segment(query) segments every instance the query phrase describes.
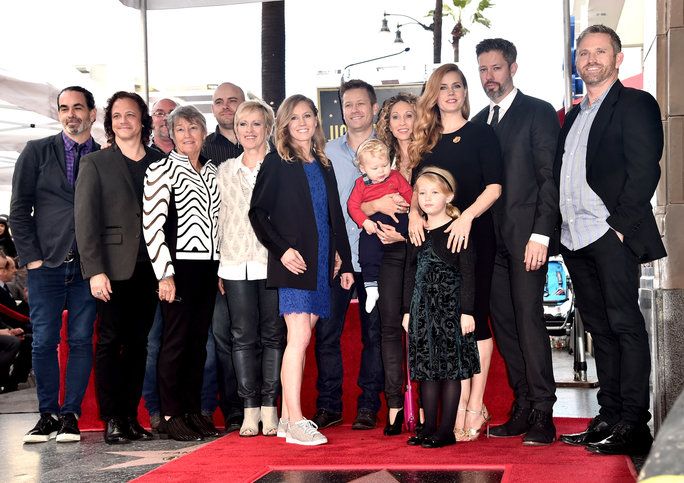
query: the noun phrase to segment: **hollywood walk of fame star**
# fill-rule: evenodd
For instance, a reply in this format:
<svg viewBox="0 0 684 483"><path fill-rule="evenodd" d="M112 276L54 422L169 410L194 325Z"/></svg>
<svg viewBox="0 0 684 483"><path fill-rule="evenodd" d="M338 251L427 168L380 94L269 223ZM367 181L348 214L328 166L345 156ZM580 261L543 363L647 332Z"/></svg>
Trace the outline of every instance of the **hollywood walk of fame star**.
<svg viewBox="0 0 684 483"><path fill-rule="evenodd" d="M133 451L111 452L106 452L109 454L124 456L134 457L138 459L120 463L103 468L100 470L106 470L139 466L148 465L161 465L192 452L205 445L203 444L170 450L144 451Z"/></svg>

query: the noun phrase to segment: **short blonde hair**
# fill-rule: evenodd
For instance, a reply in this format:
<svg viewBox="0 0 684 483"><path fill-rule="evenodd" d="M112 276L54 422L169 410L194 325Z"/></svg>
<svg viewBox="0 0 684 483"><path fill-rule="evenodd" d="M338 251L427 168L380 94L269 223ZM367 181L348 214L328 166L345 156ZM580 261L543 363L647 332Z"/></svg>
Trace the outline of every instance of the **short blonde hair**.
<svg viewBox="0 0 684 483"><path fill-rule="evenodd" d="M389 162L389 149L387 145L379 139L371 138L362 143L357 150L354 162L358 167L363 161L362 157L365 155L369 155L375 157L379 157L387 159Z"/></svg>
<svg viewBox="0 0 684 483"><path fill-rule="evenodd" d="M255 112L262 112L264 119L264 126L266 134L266 142L270 141L272 137L275 120L273 109L268 105L261 101L256 99L242 102L237 109L234 116L234 125L237 126L241 118L248 113Z"/></svg>
<svg viewBox="0 0 684 483"><path fill-rule="evenodd" d="M414 191L418 191L419 182L422 179L430 181L438 185L443 193L447 195L451 194L454 197L451 202L448 202L446 206L446 211L447 215L454 219L458 218L460 215L460 210L452 204L456 195L456 182L452 174L447 170L433 166L425 166L419 173L414 184ZM422 215L425 215L421 208L419 206L419 210Z"/></svg>

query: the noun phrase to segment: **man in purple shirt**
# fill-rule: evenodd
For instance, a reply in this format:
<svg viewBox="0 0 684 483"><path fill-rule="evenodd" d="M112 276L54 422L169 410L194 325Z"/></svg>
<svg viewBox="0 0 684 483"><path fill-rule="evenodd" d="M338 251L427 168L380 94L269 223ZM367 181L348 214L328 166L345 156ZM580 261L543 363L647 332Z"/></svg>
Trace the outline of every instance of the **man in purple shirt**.
<svg viewBox="0 0 684 483"><path fill-rule="evenodd" d="M41 417L36 426L24 436L24 443L46 442L53 438L60 442L80 441L77 419L81 412L81 404L88 382L92 364L92 339L96 308L90 293L89 281L82 278L74 230L74 187L81 157L101 147L91 138L91 126L97 116L93 94L79 86L71 86L62 90L58 96L58 116L64 130L55 136L28 142L16 163L13 177L10 219L20 264L28 267L28 289L31 296L30 315L33 328L33 362ZM66 392L63 405L59 405L60 374L57 357L57 352L64 308L69 312L68 329L69 357L66 376Z"/></svg>

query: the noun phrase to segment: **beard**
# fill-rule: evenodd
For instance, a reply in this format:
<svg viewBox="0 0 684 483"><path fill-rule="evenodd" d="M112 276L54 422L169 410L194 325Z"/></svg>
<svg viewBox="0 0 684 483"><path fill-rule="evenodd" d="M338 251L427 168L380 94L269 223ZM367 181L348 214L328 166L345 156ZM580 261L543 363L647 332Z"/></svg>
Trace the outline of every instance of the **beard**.
<svg viewBox="0 0 684 483"><path fill-rule="evenodd" d="M596 64L589 64L583 68L580 73L583 81L586 85L590 86L599 84L608 79L614 74L615 70L610 65ZM587 70L591 67L595 67L600 65L601 69L590 72Z"/></svg>
<svg viewBox="0 0 684 483"><path fill-rule="evenodd" d="M63 124L64 130L70 135L74 136L79 135L91 128L92 123L89 118L82 119L73 117L67 119ZM77 123L73 124L75 120Z"/></svg>

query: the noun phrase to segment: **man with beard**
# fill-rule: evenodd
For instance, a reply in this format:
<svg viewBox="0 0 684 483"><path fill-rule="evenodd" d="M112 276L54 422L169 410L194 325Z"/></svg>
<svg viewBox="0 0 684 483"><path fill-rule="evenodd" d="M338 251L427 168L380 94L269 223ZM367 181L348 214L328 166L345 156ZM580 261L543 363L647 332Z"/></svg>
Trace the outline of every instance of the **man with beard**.
<svg viewBox="0 0 684 483"><path fill-rule="evenodd" d="M219 165L228 159L236 158L242 152L242 148L238 144L234 128L234 116L238 106L246 99L243 90L235 84L226 82L219 85L213 94L212 105L212 111L217 122L216 132L208 135L205 141L202 154L211 160L214 164Z"/></svg>
<svg viewBox="0 0 684 483"><path fill-rule="evenodd" d="M555 231L557 222L558 194L552 171L559 126L555 111L549 103L524 94L513 85L513 77L517 70L515 46L506 39L485 39L476 46L481 83L491 103L472 120L489 123L493 127L501 144L504 166L504 192L492 208L495 227L497 250L492 280L491 315L497 343L508 369L509 381L514 393L515 401L508 422L491 429L490 435L496 437L514 437L524 435L522 444L533 446L551 444L555 439L555 429L552 418L553 405L556 399L550 345L544 322L542 301L547 269L547 255L557 253L557 235ZM474 376L473 387L479 381Z"/></svg>
<svg viewBox="0 0 684 483"><path fill-rule="evenodd" d="M559 138L553 174L560 187L561 252L573 281L577 305L587 330L592 336L600 389L597 396L601 410L583 433L561 435L562 442L585 446L589 451L605 454L641 455L649 451L653 439L647 424L650 418L649 401L650 351L644 319L638 305L639 265L666 256L650 203L660 177L659 163L663 147L663 132L659 107L655 99L644 91L624 87L618 79L618 70L623 60L620 37L611 29L602 25L593 25L584 30L577 39L576 67L587 88L586 98L569 112Z"/></svg>
<svg viewBox="0 0 684 483"><path fill-rule="evenodd" d="M162 98L154 103L151 110L152 120L152 126L153 134L151 147L166 155L175 147L173 141L170 137L166 121L168 115L177 107L177 103L170 99L166 98Z"/></svg>
<svg viewBox="0 0 684 483"><path fill-rule="evenodd" d="M81 157L100 148L91 136L91 127L96 117L95 101L91 93L78 85L64 88L58 95L58 117L64 128L58 135L34 141L29 141L16 162L13 179L10 218L20 265L28 267L28 288L31 295L30 314L33 330L33 362L41 417L36 426L24 436L24 443L44 442L56 437L57 442L80 441L77 419L81 412L81 404L89 379L92 363L92 339L96 308L88 280L82 278L74 231L74 186ZM69 357L66 376L66 393L61 408L59 402L60 374L57 357L63 309L69 310L68 335Z"/></svg>

